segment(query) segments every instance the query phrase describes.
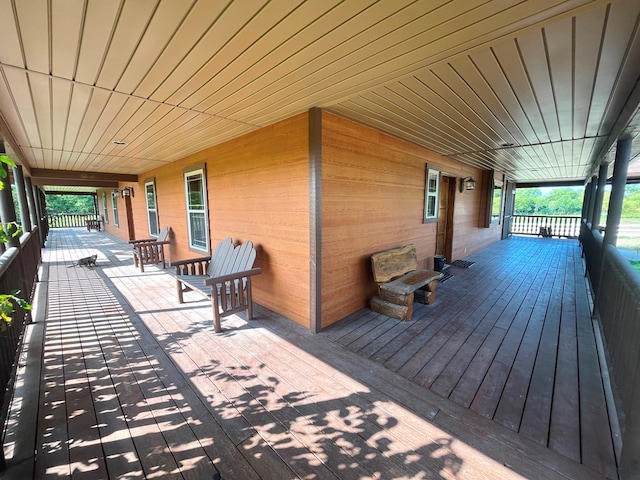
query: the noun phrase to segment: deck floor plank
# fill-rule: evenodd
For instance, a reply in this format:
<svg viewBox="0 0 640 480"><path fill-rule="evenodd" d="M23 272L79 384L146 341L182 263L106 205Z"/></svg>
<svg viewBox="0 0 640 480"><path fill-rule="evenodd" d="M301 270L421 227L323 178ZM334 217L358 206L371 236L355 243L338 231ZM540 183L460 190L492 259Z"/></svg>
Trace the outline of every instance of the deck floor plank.
<svg viewBox="0 0 640 480"><path fill-rule="evenodd" d="M597 432L611 432L597 349L590 314L590 293L578 242L552 239L514 238L469 257L475 264L468 269L456 269L454 277L439 287L436 302L414 316L409 325L404 324L395 329L386 327L383 336L371 341L373 345L360 347L356 352L367 352L367 356L402 376L541 445L614 478L616 463L611 436ZM328 328L331 336L341 328L339 323ZM368 316L368 321L380 323L380 319Z"/></svg>
<svg viewBox="0 0 640 480"><path fill-rule="evenodd" d="M507 399L531 380L547 310L559 297L548 278L562 267L565 285L573 274L576 294L585 287L574 245L542 240L505 242L473 256L471 269L456 268L454 277L439 287L434 305L415 304L413 321L402 322L362 309L317 335L256 304L256 320L247 321L243 315L224 318L222 334L213 331L210 302L187 294L185 304L178 304L173 279L159 268L150 265L143 274L132 266L130 246L106 234L78 229L52 230L44 258L43 287L47 287L47 309L37 320L43 323L42 382L29 382L39 403L34 479L67 476L94 478L215 478L251 480L279 478L352 479L374 478L599 479L604 471L611 475L612 448L607 452L606 436L587 438L604 424L596 417L606 410L604 396L598 397L598 354L588 321L589 311L578 302L573 309L574 331L559 317L557 325L558 346L568 345L575 336L573 352L555 353L562 364L570 364L574 356L587 364L590 371L565 369L572 386L579 379L581 451L594 455L587 468L567 456L577 427L561 422L563 394L553 395L547 427L551 442L542 445L518 431L526 402L508 404ZM96 268L70 267L74 259L98 252L99 260ZM449 368L455 372L450 381L455 395L441 395L433 387L445 378ZM574 264L564 267L561 252L574 254ZM564 387L557 376L551 386L558 392ZM514 417L515 426L507 428L500 421ZM566 436L564 426L573 428Z"/></svg>

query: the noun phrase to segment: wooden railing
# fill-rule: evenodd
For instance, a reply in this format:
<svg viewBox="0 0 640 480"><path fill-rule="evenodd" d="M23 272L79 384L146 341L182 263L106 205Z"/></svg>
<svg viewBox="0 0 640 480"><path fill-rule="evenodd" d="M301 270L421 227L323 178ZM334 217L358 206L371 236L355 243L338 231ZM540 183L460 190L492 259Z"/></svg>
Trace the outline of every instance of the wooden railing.
<svg viewBox="0 0 640 480"><path fill-rule="evenodd" d="M603 246L603 238L599 229L591 230L583 223L581 229L580 239L595 297L595 312L601 326L608 358L608 365L612 372L623 415L618 416L624 420L620 460L621 478L639 478L632 474L640 472L640 459L637 454L640 449L640 349L637 344L640 339L640 275L614 245Z"/></svg>
<svg viewBox="0 0 640 480"><path fill-rule="evenodd" d="M580 230L580 216L558 216L536 215L512 215L511 220L510 234L535 235L574 238L578 238Z"/></svg>
<svg viewBox="0 0 640 480"><path fill-rule="evenodd" d="M101 220L101 216L94 214L52 214L47 216L48 224L50 228L86 227L86 220Z"/></svg>
<svg viewBox="0 0 640 480"><path fill-rule="evenodd" d="M41 260L40 238L39 231L35 230L22 236L20 240L20 246L8 248L0 257L0 293L7 294L16 290L20 291L19 297L31 303L37 279L39 265ZM12 385L16 371L16 360L20 349L25 327L31 320L30 312L16 305L11 322L4 331L0 331L0 426L5 424L12 390ZM2 446L0 444L0 469L4 469L4 458Z"/></svg>

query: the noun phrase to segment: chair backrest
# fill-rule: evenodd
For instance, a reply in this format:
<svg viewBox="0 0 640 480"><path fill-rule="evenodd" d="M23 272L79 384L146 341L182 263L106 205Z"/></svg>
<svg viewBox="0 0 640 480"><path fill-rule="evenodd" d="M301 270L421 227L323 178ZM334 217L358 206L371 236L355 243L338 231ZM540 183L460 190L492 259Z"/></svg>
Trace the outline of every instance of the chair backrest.
<svg viewBox="0 0 640 480"><path fill-rule="evenodd" d="M169 227L167 226L160 231L157 237L156 241L161 242L168 240L169 234Z"/></svg>
<svg viewBox="0 0 640 480"><path fill-rule="evenodd" d="M252 268L256 256L256 252L251 241L246 241L243 243L235 247L234 254L233 264L229 273L239 272L248 270Z"/></svg>
<svg viewBox="0 0 640 480"><path fill-rule="evenodd" d="M410 244L403 247L392 249L374 254L371 258L374 281L378 283L383 283L394 279L407 273L418 269L416 250L414 244Z"/></svg>
<svg viewBox="0 0 640 480"><path fill-rule="evenodd" d="M228 270L228 264L230 264L232 260L232 256L234 249L233 243L231 237L227 237L218 243L211 258L207 274L212 277L216 277L224 274L221 272Z"/></svg>

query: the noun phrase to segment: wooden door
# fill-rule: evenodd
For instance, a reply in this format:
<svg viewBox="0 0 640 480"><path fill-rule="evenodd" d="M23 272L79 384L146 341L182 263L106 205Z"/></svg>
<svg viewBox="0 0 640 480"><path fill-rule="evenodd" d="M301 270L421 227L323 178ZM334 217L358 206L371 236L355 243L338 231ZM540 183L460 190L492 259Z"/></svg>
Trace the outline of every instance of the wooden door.
<svg viewBox="0 0 640 480"><path fill-rule="evenodd" d="M127 221L128 234L129 240L135 240L135 231L133 219L133 212L131 198L130 196L124 196L126 213Z"/></svg>
<svg viewBox="0 0 640 480"><path fill-rule="evenodd" d="M456 183L456 178L442 175L441 179L439 208L438 215L436 242L436 255L444 255L448 262L451 261L453 233L453 217Z"/></svg>

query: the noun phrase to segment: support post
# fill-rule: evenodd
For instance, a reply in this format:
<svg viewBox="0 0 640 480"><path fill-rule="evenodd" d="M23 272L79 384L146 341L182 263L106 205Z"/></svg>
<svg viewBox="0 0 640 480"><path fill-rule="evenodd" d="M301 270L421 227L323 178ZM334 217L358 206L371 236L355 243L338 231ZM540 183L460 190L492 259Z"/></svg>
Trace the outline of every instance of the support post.
<svg viewBox="0 0 640 480"><path fill-rule="evenodd" d="M627 177L627 173L631 151L631 139L619 140L617 144L612 183L612 188L610 197L604 241L602 246L611 245L616 246L624 196Z"/></svg>
<svg viewBox="0 0 640 480"><path fill-rule="evenodd" d="M592 230L593 229L597 229L599 227L602 211L603 202L604 198L604 193L606 185L608 167L605 163L604 165L600 165L598 176L597 186L592 216L590 220Z"/></svg>
<svg viewBox="0 0 640 480"><path fill-rule="evenodd" d="M22 166L16 165L13 169L17 195L18 203L20 211L20 217L22 228L24 232L32 232L32 227L25 185L25 179L23 173Z"/></svg>
<svg viewBox="0 0 640 480"><path fill-rule="evenodd" d="M30 215L30 220L33 227L39 227L38 216L31 179L30 177L25 177L25 191L27 198L28 207Z"/></svg>
<svg viewBox="0 0 640 480"><path fill-rule="evenodd" d="M3 175L3 187L0 191L0 217L3 223L2 227L7 234L9 238L6 245L8 247L19 247L20 243L19 237L11 235L17 230L16 214L11 191L11 185L9 175L9 170L8 166L0 161L0 167L7 175ZM0 140L0 155L5 153L4 143Z"/></svg>
<svg viewBox="0 0 640 480"><path fill-rule="evenodd" d="M596 190L597 180L597 176L592 176L589 182L585 188L585 194L583 202L583 206L582 217L584 221L588 223L592 216L595 203Z"/></svg>

